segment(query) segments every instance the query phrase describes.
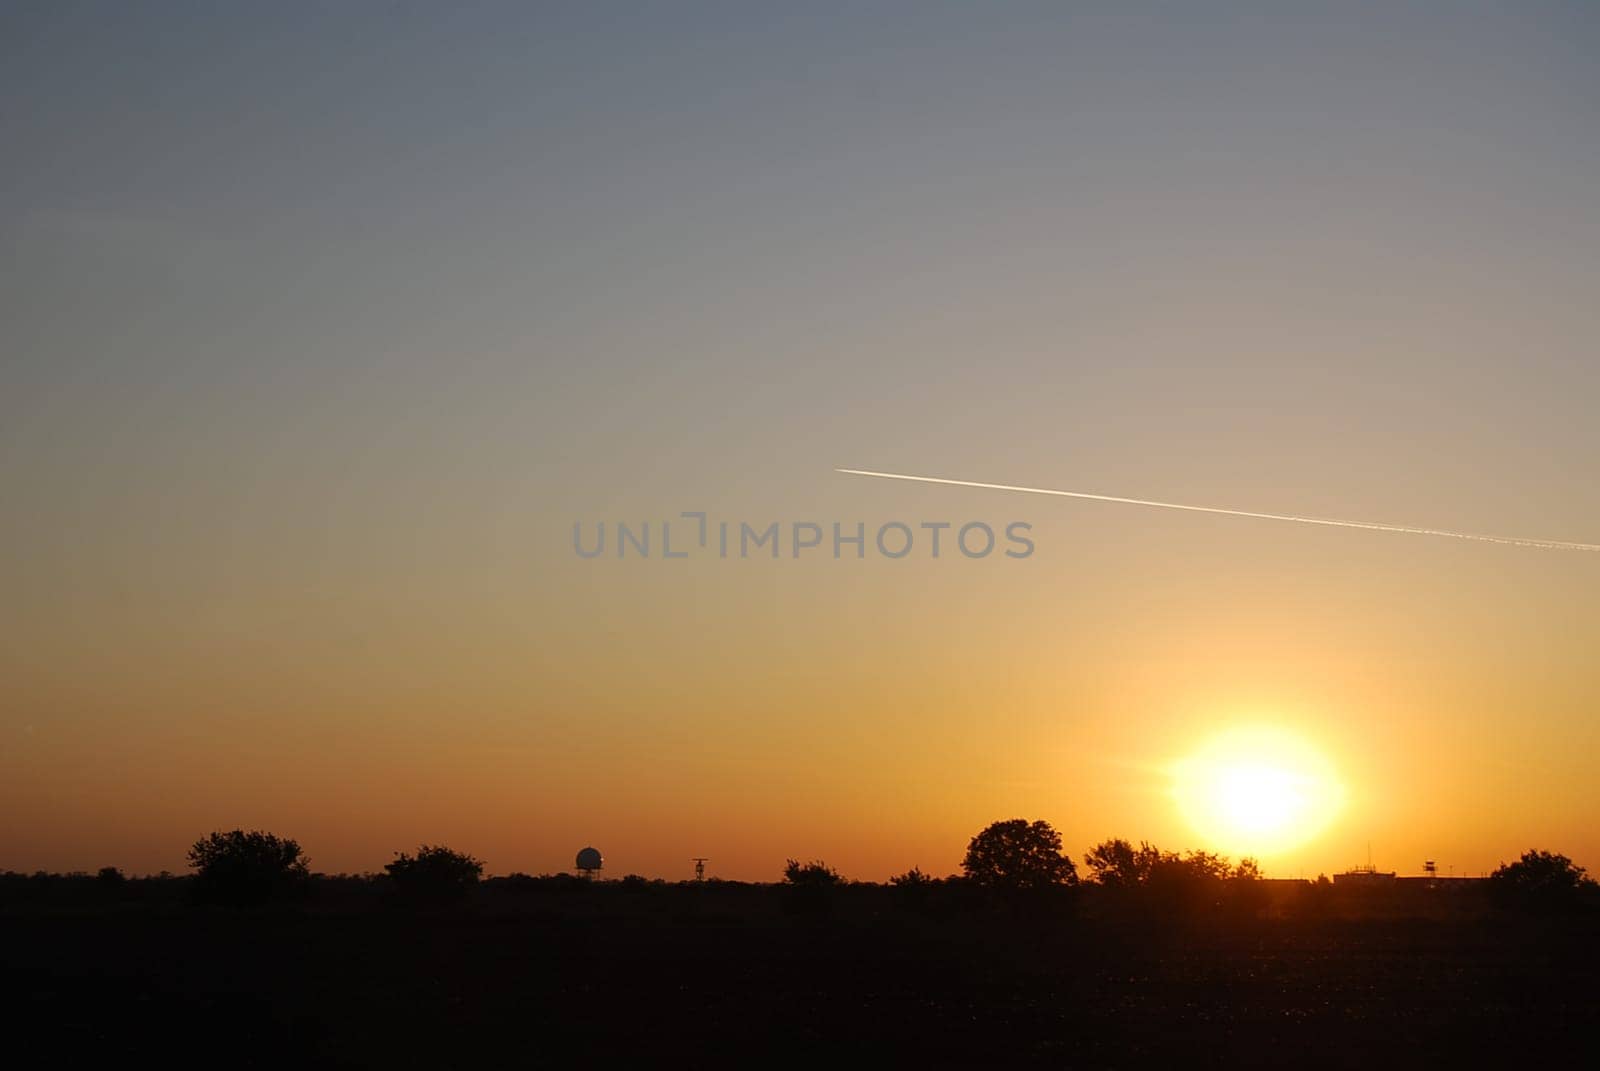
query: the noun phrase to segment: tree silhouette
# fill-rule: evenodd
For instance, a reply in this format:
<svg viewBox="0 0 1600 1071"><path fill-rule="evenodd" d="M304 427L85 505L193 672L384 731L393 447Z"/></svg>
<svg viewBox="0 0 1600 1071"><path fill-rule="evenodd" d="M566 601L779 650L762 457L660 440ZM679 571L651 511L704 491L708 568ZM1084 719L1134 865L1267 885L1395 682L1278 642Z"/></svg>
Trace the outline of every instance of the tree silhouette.
<svg viewBox="0 0 1600 1071"><path fill-rule="evenodd" d="M415 856L405 853L397 853L395 860L385 866L396 890L409 899L440 902L458 899L466 895L479 881L485 864L470 855L441 846L421 845Z"/></svg>
<svg viewBox="0 0 1600 1071"><path fill-rule="evenodd" d="M1181 861L1182 865L1188 872L1189 877L1199 882L1220 881L1227 879L1234 872L1226 856L1201 850L1192 850Z"/></svg>
<svg viewBox="0 0 1600 1071"><path fill-rule="evenodd" d="M1147 844L1142 844L1140 849L1136 849L1125 839L1113 838L1092 847L1085 853L1085 862L1091 880L1098 884L1110 887L1126 888L1140 884L1148 874L1143 864L1144 859L1143 850L1150 848Z"/></svg>
<svg viewBox="0 0 1600 1071"><path fill-rule="evenodd" d="M1224 855L1198 850L1183 854L1162 850L1143 840L1136 849L1126 840L1114 838L1093 846L1084 855L1092 882L1118 892L1119 901L1164 914L1180 911L1225 906L1249 913L1265 905L1258 862L1248 857L1233 866Z"/></svg>
<svg viewBox="0 0 1600 1071"><path fill-rule="evenodd" d="M1258 862L1252 857L1244 857L1238 862L1230 876L1237 881L1260 881L1263 877Z"/></svg>
<svg viewBox="0 0 1600 1071"><path fill-rule="evenodd" d="M986 887L1017 889L1034 889L1076 884L1076 869L1071 859L1062 853L1060 835L1047 822L1013 819L993 823L971 839L962 863L963 872L970 881Z"/></svg>
<svg viewBox="0 0 1600 1071"><path fill-rule="evenodd" d="M1596 896L1597 886L1594 880L1588 877L1585 868L1576 864L1566 855L1539 850L1528 850L1514 863L1501 865L1490 876L1491 888L1497 901L1506 906L1547 910L1568 909Z"/></svg>
<svg viewBox="0 0 1600 1071"><path fill-rule="evenodd" d="M196 871L196 893L203 901L234 905L260 904L299 888L308 875L308 862L297 842L264 832L236 830L225 832L214 832L194 843L187 853L188 865Z"/></svg>

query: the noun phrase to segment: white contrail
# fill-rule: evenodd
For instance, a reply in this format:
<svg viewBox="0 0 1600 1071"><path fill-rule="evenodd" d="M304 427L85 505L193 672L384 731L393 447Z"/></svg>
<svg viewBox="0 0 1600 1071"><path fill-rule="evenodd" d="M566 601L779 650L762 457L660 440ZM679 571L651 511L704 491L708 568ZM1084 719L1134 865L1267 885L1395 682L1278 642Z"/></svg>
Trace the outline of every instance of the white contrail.
<svg viewBox="0 0 1600 1071"><path fill-rule="evenodd" d="M1064 490L1010 485L877 471L837 468L838 473L920 482L1066 497L1187 511L1309 524L1445 537L1535 548L1600 552L1600 544L1496 536L1369 522L1277 514L1165 502Z"/></svg>

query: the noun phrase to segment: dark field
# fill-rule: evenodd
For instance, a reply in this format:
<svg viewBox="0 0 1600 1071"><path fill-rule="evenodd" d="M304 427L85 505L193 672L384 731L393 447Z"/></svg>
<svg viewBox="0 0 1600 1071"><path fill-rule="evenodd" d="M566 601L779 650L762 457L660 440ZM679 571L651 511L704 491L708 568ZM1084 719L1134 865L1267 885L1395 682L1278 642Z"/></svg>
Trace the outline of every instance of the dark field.
<svg viewBox="0 0 1600 1071"><path fill-rule="evenodd" d="M764 886L540 883L478 890L467 904L421 911L331 883L296 906L234 910L191 906L179 882L131 882L126 889L7 895L0 912L9 999L6 1049L28 1064L149 1055L168 1062L261 1065L537 1066L574 1059L743 1064L873 1060L887 1064L1214 1065L1524 1064L1565 1053L1563 1064L1594 1065L1600 1026L1599 927L1589 915L1554 920L1485 912L1452 912L1441 918L1182 918L1110 913L1089 901L999 903L961 895L911 901L880 885L817 891Z"/></svg>

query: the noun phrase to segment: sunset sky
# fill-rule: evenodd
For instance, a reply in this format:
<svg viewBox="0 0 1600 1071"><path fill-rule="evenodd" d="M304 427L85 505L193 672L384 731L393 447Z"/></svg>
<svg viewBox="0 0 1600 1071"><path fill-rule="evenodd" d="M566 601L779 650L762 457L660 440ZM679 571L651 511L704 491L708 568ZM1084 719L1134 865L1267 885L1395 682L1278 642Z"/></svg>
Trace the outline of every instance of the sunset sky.
<svg viewBox="0 0 1600 1071"><path fill-rule="evenodd" d="M186 845L211 829L262 828L299 839L317 871L368 871L425 841L473 852L495 873L565 871L585 843L604 850L607 873L687 878L697 855L720 877L774 881L787 857L822 858L853 879L955 871L969 836L995 818L1048 819L1073 855L1108 835L1241 854L1238 831L1192 824L1172 796L1174 766L1245 727L1294 738L1337 776L1343 805L1259 854L1269 875L1292 877L1363 864L1477 874L1536 846L1600 869L1600 556L843 476L846 467L1555 540L1600 543L1600 9L1585 4L1073 5L473 5L17 4L0 15L0 713L0 869L182 871ZM868 555L667 559L576 555L572 527L660 521L699 509L716 521L868 525ZM880 556L870 534L886 522L1031 523L1031 557Z"/></svg>

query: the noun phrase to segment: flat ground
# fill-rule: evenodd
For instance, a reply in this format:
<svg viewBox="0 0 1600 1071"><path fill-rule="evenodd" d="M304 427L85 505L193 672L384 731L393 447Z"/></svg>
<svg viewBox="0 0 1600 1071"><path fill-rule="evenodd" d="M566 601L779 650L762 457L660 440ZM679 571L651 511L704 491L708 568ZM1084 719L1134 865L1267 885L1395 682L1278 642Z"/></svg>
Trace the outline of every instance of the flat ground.
<svg viewBox="0 0 1600 1071"><path fill-rule="evenodd" d="M1593 1063L1600 1031L1600 929L1593 920L1252 920L1194 925L1161 920L1111 922L1031 909L908 906L881 890L798 902L783 889L664 887L592 896L581 890L493 899L428 912L327 898L291 908L228 910L173 902L0 904L0 931L11 995L5 1048L34 1059L150 1056L182 1064L209 1057L235 1065L544 1065L577 1057L697 1063L787 1063L866 1058L901 1064L1015 1063L1066 1066L1213 1064L1347 1066L1459 1060L1474 1064L1566 1055L1580 1067Z"/></svg>

